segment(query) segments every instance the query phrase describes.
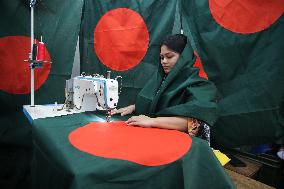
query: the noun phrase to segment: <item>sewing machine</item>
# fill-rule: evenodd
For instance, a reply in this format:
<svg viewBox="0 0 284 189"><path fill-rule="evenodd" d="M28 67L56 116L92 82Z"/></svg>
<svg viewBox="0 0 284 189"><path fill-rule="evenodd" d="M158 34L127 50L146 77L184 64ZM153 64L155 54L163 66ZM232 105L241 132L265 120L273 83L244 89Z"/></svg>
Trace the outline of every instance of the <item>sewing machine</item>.
<svg viewBox="0 0 284 189"><path fill-rule="evenodd" d="M114 80L110 78L110 70L106 77L98 74L86 76L84 73L79 76L73 78L66 81L65 96L65 100L64 104L56 104L58 103L47 105L37 105L32 107L27 105L24 106L24 112L28 118L31 123L34 119L59 116L82 112L91 111L101 110L106 111L106 121L110 121L111 116L110 111L117 107L120 91L118 84L118 79L122 80L121 76L117 76Z"/></svg>
<svg viewBox="0 0 284 189"><path fill-rule="evenodd" d="M66 81L66 85L65 94L66 98L65 105L67 110L74 108L82 112L88 111L103 110L107 110L107 119L110 118L110 111L116 107L118 102L119 96L118 78L122 78L119 76L114 79L110 79L110 72L108 72L107 78L97 74L92 76L86 76L85 74L81 74L81 76L78 76Z"/></svg>

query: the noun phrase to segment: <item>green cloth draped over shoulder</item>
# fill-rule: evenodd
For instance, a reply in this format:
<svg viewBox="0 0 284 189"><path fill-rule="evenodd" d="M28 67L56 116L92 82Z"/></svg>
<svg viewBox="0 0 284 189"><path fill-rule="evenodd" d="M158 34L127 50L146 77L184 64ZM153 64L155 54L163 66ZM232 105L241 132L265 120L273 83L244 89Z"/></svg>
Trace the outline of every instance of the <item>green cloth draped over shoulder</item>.
<svg viewBox="0 0 284 189"><path fill-rule="evenodd" d="M158 70L140 92L137 97L135 107L135 114L139 115L143 114L151 117L166 116L175 116L195 118L208 124L213 125L217 118L217 105L215 101L216 97L216 89L213 83L198 76L198 68L193 67L196 58L190 45L187 44L179 59L162 84L165 74L160 63Z"/></svg>

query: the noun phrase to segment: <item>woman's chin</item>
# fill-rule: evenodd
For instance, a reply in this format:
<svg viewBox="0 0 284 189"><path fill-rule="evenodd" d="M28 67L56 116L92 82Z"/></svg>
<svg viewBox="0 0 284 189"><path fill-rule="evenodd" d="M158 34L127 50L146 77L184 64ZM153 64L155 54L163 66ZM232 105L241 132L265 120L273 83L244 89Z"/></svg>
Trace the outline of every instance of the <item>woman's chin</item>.
<svg viewBox="0 0 284 189"><path fill-rule="evenodd" d="M169 69L164 69L165 74L167 74L171 71Z"/></svg>

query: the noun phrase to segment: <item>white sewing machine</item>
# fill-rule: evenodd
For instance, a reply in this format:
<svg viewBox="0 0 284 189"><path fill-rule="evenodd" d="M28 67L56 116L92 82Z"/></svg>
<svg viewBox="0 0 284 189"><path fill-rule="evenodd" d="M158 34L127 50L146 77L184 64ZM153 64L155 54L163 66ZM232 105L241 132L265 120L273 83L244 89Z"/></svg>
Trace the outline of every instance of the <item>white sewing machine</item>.
<svg viewBox="0 0 284 189"><path fill-rule="evenodd" d="M81 75L66 81L66 109L74 108L82 112L86 111L105 110L110 110L116 108L118 102L119 96L119 90L117 78L111 80L109 77L105 78L99 75L89 76Z"/></svg>
<svg viewBox="0 0 284 189"><path fill-rule="evenodd" d="M84 73L79 76L75 77L66 81L65 96L66 98L64 104L59 104L37 105L33 107L26 105L22 108L31 123L34 120L39 118L54 117L66 115L75 113L79 113L87 111L104 110L106 111L106 120L109 121L111 116L110 111L116 107L118 102L120 90L119 92L118 78L122 79L121 76L118 76L114 79L110 79L110 72L108 72L108 76L106 78L102 76L97 74L92 76L86 76Z"/></svg>

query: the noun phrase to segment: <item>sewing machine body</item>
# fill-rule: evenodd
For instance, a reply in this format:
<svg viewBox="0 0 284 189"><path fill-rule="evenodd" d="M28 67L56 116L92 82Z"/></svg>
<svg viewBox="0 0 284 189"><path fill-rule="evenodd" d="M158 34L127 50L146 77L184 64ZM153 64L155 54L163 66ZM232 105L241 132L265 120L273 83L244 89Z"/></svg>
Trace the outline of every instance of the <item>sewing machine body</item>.
<svg viewBox="0 0 284 189"><path fill-rule="evenodd" d="M118 85L118 81L115 79L113 79L95 76L78 76L66 81L66 102L70 105L66 107L72 107L81 111L82 112L86 111L105 110L110 110L116 108L118 102L119 96Z"/></svg>

